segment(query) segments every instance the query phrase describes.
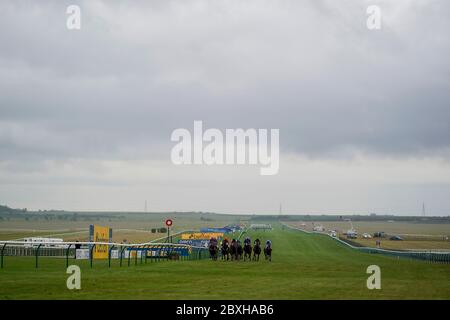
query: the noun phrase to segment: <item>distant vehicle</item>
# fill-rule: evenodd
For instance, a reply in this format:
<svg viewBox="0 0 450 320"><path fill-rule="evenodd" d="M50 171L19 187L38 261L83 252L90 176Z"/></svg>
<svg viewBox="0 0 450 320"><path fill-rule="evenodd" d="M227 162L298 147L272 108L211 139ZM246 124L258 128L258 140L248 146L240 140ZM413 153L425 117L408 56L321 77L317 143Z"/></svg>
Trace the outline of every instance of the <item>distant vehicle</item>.
<svg viewBox="0 0 450 320"><path fill-rule="evenodd" d="M324 227L320 225L316 226L314 226L313 231L321 232L325 231Z"/></svg>
<svg viewBox="0 0 450 320"><path fill-rule="evenodd" d="M375 232L373 235L373 237L378 238L383 238L387 235L384 234L386 233L382 231L378 232Z"/></svg>
<svg viewBox="0 0 450 320"><path fill-rule="evenodd" d="M332 230L330 230L329 233L330 236L333 237L337 237L337 235L336 231Z"/></svg>
<svg viewBox="0 0 450 320"><path fill-rule="evenodd" d="M393 236L392 236L389 238L390 240L399 241L403 240L403 238L399 236L395 235Z"/></svg>
<svg viewBox="0 0 450 320"><path fill-rule="evenodd" d="M369 239L373 237L368 233L363 233L362 236L364 239Z"/></svg>
<svg viewBox="0 0 450 320"><path fill-rule="evenodd" d="M348 230L346 234L348 239L357 239L357 235L358 235L356 231L354 230Z"/></svg>
<svg viewBox="0 0 450 320"><path fill-rule="evenodd" d="M345 233L347 236L347 238L354 239L356 239L358 234L352 223L351 219L346 219L350 224L350 229Z"/></svg>

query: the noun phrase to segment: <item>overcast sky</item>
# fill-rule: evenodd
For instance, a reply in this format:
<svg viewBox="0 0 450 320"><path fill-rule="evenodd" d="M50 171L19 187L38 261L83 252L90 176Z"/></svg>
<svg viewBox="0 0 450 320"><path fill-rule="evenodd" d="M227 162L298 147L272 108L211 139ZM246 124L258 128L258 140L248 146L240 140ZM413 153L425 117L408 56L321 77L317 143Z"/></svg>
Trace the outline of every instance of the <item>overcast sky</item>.
<svg viewBox="0 0 450 320"><path fill-rule="evenodd" d="M450 215L450 2L446 0L340 0L170 0L148 1L38 1L1 0L0 5L0 204L34 209L101 210L144 210L145 199L149 211L211 211L229 213L278 213L280 201L286 214L386 213L420 215L425 201L427 214ZM280 128L280 167L278 176L259 176L259 166L175 166L170 159L172 130L179 128L193 129L193 120L202 120L205 128ZM382 9L382 30L368 30L366 8L374 3ZM81 30L68 30L66 9L71 3L81 7Z"/></svg>

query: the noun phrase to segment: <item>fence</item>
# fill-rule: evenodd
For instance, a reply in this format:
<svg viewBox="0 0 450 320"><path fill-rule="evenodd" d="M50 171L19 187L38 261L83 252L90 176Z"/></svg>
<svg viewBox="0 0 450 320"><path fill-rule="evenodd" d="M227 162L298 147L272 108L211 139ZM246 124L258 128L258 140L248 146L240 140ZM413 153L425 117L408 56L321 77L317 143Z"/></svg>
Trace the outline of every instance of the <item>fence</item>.
<svg viewBox="0 0 450 320"><path fill-rule="evenodd" d="M282 225L288 228L310 234L313 233L328 236L333 239L351 248L362 252L374 254L380 254L400 258L404 258L421 260L433 263L441 263L450 264L450 252L434 251L430 250L426 251L420 251L406 250L402 251L396 250L390 250L378 248L365 247L361 247L355 246L341 239L319 232L311 232L282 223Z"/></svg>
<svg viewBox="0 0 450 320"><path fill-rule="evenodd" d="M209 258L208 249L204 248L181 244L163 243L156 243L152 242L137 244L125 244L101 242L66 242L58 243L58 247L52 246L46 242L37 243L32 246L22 241L0 241L0 263L2 269L5 264L5 257L10 256L31 257L35 257L35 267L39 268L39 257L45 256L46 257L65 258L66 262L66 268L69 264L69 259L74 259L78 250L88 251L88 257L91 268L94 264L93 251L96 245L108 245L108 266L111 267L111 261L113 258L113 253L117 253L116 257L119 261L120 268L122 267L124 258L130 267L132 257L136 266L139 260L141 264L148 261L157 262L171 260L196 260ZM184 251L188 254L179 254ZM149 250L152 254L148 255Z"/></svg>

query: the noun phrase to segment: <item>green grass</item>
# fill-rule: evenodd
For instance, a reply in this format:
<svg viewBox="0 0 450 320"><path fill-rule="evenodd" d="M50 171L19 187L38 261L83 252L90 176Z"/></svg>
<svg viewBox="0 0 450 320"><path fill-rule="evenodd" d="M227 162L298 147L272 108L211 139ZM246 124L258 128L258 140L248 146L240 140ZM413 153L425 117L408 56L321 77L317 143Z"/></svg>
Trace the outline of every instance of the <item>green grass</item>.
<svg viewBox="0 0 450 320"><path fill-rule="evenodd" d="M82 289L71 291L66 288L65 260L40 258L40 268L36 271L33 258L21 258L5 257L5 269L0 270L0 299L450 299L450 265L430 264L420 261L406 260L357 252L323 235L311 235L296 231L277 228L270 232L251 233L252 238L259 237L263 239L270 237L274 245L273 261L246 262L200 261L170 261L127 266L126 261L121 269L116 260L110 270L105 261L95 261L93 270L87 261L70 261L80 265L82 272ZM373 263L381 267L382 290L367 290L366 285L367 276L366 268Z"/></svg>

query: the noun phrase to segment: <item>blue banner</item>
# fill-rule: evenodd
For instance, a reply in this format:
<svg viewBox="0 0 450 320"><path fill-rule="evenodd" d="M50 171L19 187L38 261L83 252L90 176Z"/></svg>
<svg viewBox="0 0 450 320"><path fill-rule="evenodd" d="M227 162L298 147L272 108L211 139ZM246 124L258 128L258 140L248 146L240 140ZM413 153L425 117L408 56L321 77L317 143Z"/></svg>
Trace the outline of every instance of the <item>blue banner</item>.
<svg viewBox="0 0 450 320"><path fill-rule="evenodd" d="M232 229L223 227L224 228L202 228L201 227L200 232L205 233L211 233L209 232L216 233L228 233L232 232Z"/></svg>
<svg viewBox="0 0 450 320"><path fill-rule="evenodd" d="M138 251L146 251L146 255L150 257L156 257L161 256L159 257L164 257L168 255L168 253L176 253L181 256L189 256L189 248L176 248L168 247L158 248L154 247L156 248L142 248L128 249L131 251L135 250Z"/></svg>
<svg viewBox="0 0 450 320"><path fill-rule="evenodd" d="M179 240L178 244L184 244L199 247L203 247L207 248L209 243L209 240L194 240L188 239L190 240Z"/></svg>

